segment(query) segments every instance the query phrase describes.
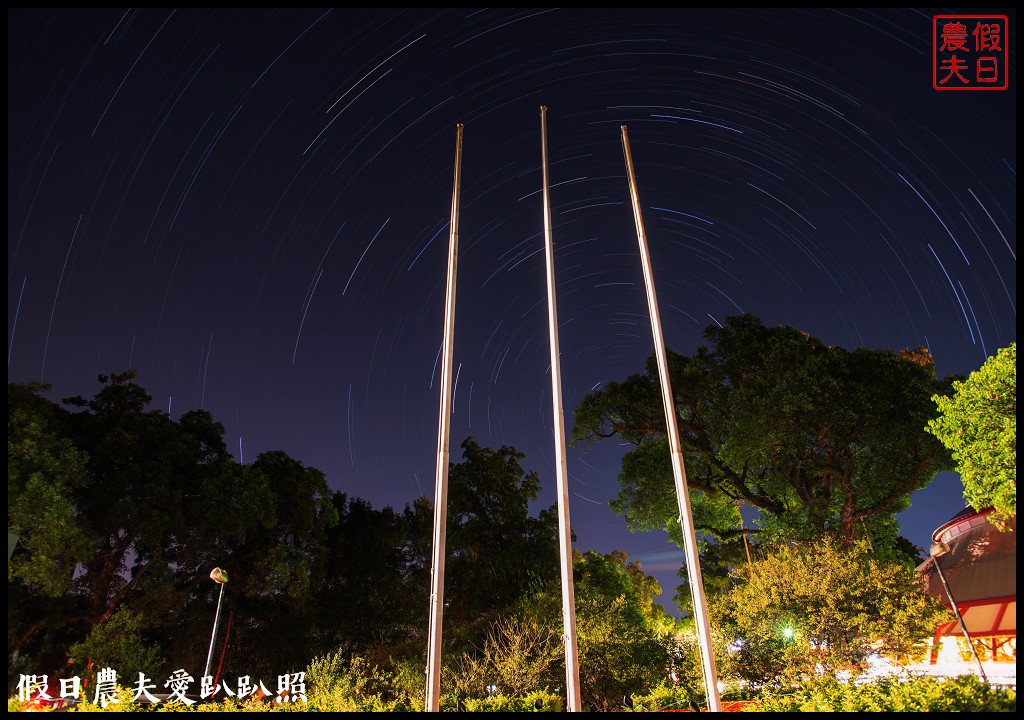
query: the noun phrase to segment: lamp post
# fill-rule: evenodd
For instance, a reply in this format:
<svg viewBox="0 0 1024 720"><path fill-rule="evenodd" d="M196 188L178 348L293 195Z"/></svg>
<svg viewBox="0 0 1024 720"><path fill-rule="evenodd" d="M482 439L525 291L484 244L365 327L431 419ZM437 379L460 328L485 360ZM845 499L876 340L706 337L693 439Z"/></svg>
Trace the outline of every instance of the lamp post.
<svg viewBox="0 0 1024 720"><path fill-rule="evenodd" d="M937 559L950 551L949 545L942 541L936 541L930 546L929 554L942 584L949 599L951 608L969 645L972 654L977 664L982 680L987 683L987 677L968 630Z"/></svg>
<svg viewBox="0 0 1024 720"><path fill-rule="evenodd" d="M228 576L226 572L219 567L213 569L210 574L210 578L216 583L220 585L220 589L209 649L204 670L203 677L208 676L214 647L216 634L224 591L224 587L228 581Z"/></svg>

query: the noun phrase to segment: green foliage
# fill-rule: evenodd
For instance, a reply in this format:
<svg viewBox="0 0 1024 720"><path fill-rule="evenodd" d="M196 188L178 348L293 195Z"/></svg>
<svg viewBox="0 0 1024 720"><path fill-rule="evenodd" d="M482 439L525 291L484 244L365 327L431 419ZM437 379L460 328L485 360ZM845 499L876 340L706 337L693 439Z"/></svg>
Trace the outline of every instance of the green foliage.
<svg viewBox="0 0 1024 720"><path fill-rule="evenodd" d="M118 684L111 698L106 702L94 702L95 698L90 698L86 692L81 701L75 704L69 711L76 712L135 712L144 711L147 707L134 702L134 693L127 687Z"/></svg>
<svg viewBox="0 0 1024 720"><path fill-rule="evenodd" d="M332 500L339 519L338 524L327 530L325 540L326 558L312 582L316 588L306 602L313 620L311 631L318 648L336 648L348 654L375 657L384 650L390 656L422 653L423 630L427 627L428 604L423 600L430 591L421 585L413 562L408 558L410 528L403 516L390 508L374 509L368 502L336 492ZM422 681L423 672L421 667L417 672Z"/></svg>
<svg viewBox="0 0 1024 720"><path fill-rule="evenodd" d="M688 357L668 352L671 383L694 520L698 532L725 541L740 535L738 500L760 512L758 534L767 541L806 540L827 534L851 540L868 524L881 520L895 528L894 516L909 506L909 494L926 486L937 472L951 466L947 450L923 428L936 413L931 398L940 388L928 351L848 350L826 344L791 327L767 328L752 314L727 318L723 327L709 326L704 333L710 344ZM677 542L678 508L674 495L657 365L652 355L645 374L606 383L602 389L588 394L574 410L573 444L584 444L615 436L636 447L624 456L619 478L620 492L612 506L637 530L664 527Z"/></svg>
<svg viewBox="0 0 1024 720"><path fill-rule="evenodd" d="M592 707L614 706L626 693L641 693L663 681L675 659L674 620L651 600L661 592L655 579L644 575L638 563L627 563L623 552L606 554L574 552L574 583L577 663L581 701ZM487 687L493 685L502 696L521 696L564 689L566 680L564 631L560 580L536 581L509 614L490 621L484 644L451 656L442 671L443 691L466 702L488 698Z"/></svg>
<svg viewBox="0 0 1024 720"><path fill-rule="evenodd" d="M196 704L191 711L420 711L426 694L423 668L433 514L429 499L421 498L401 514L329 491L323 474L280 452L266 452L244 467L231 460L223 441L224 428L203 410L186 413L179 421L147 408L149 396L128 373L101 378L104 386L92 400L69 399L73 413L41 398L42 387L9 385L9 525L25 533L18 574L9 574L9 676L64 666L71 645L76 663L165 676L164 656L192 668L206 657L218 588L208 577L214 565L228 570L219 642L228 640L222 676L266 677L307 666L308 703L282 705L254 700ZM561 710L565 673L557 514L552 507L530 515L541 483L514 448L488 449L467 438L461 462L450 466L442 707L496 711ZM713 638L720 677L794 675L822 661L820 641L811 659L809 645L773 638L757 622L800 618L806 637L828 638L836 664L857 659L859 633L884 643L871 651L910 652L928 610L903 588L912 564L891 565L895 533L889 509L899 509L902 496L887 489L860 492L849 518L840 509L824 524L831 532L846 522L858 538L868 531L877 552L840 556L838 546L821 549L831 560L797 557L776 568L766 556L761 574L785 579L778 592L766 581L726 571L743 565L738 508L725 475L701 476L692 506L727 541L702 545L703 558L714 560L705 585L734 604L760 608L760 618L736 609L721 616L753 637L742 655L728 655L724 632ZM616 709L625 696L686 703L703 698L702 659L696 642L654 601L662 589L624 554L574 553L573 565L581 694L586 707ZM627 460L636 477L644 476L630 511L648 510L645 521L679 529L664 439L638 421L653 389L653 421L661 411L657 389L645 378L620 414L635 420L639 450ZM764 463L748 490L793 505L790 492ZM672 356L675 369L693 393L710 366ZM753 426L735 417L727 422L748 450L758 444ZM746 452L720 438L716 473ZM802 507L775 527L825 515ZM874 483L885 479L866 458L853 461ZM709 403L739 380L704 385ZM796 353L809 340L786 335L783 349ZM891 357L901 381L918 372ZM816 348L814 362L831 363L831 353ZM695 405L688 421L711 406ZM140 709L129 702L106 710ZM180 703L154 709L182 712ZM826 589L842 603L828 605ZM61 576L48 586L50 568Z"/></svg>
<svg viewBox="0 0 1024 720"><path fill-rule="evenodd" d="M950 619L937 598L920 591L918 575L909 562L885 560L874 554L868 544L860 540L848 548L828 539L790 547L776 546L751 565L735 569L733 590L711 600L712 624L739 642L730 662L740 676L757 687L822 671L829 673L861 667L868 656L876 653L884 657L905 659L921 654L937 623Z"/></svg>
<svg viewBox="0 0 1024 720"><path fill-rule="evenodd" d="M673 662L673 628L667 630L660 606L653 606L648 595L649 586L636 587L623 561L623 554L600 555L594 551L581 554L574 553L574 574L581 700L594 708L613 707L627 694L644 692L660 684L667 675Z"/></svg>
<svg viewBox="0 0 1024 720"><path fill-rule="evenodd" d="M249 541L244 548L232 553L238 566L239 584L244 586L247 593L254 596L286 596L292 599L304 598L310 591L309 583L314 565L321 560L321 551L326 529L337 524L338 514L330 499L330 493L323 473L292 458L282 451L270 451L258 455L251 468L265 477L273 500L273 520L268 526L250 529L249 534L256 542Z"/></svg>
<svg viewBox="0 0 1024 720"><path fill-rule="evenodd" d="M324 532L338 519L323 474L279 452L264 453L250 466L237 465L226 451L222 426L203 410L187 412L177 423L163 411L146 409L151 399L132 371L99 378L102 387L91 401L76 396L63 401L70 410L42 397L47 385L9 383L9 528L23 536L9 568L9 670L29 664L33 672L63 665L72 642L88 648L100 641L88 633L126 609L145 616L144 626L160 641L160 654L199 662L206 654L209 635L191 628L208 626L217 597L208 576L214 565L226 568L233 578L225 598L225 616L240 616L231 638L238 660L252 664L241 673L272 671L271 663L304 664L312 654L300 641L304 614L294 615L296 602L307 597L324 557Z"/></svg>
<svg viewBox="0 0 1024 720"><path fill-rule="evenodd" d="M669 682L665 682L644 694L634 694L629 696L629 702L633 705L626 704L626 709L637 712L674 711L685 710L691 707L691 703L696 704L696 693L681 685L676 685Z"/></svg>
<svg viewBox="0 0 1024 720"><path fill-rule="evenodd" d="M481 647L488 629L495 619L505 614L525 593L535 578L557 578L559 570L558 524L556 508L542 509L537 516L531 515L530 505L536 498L540 488L539 475L522 467L523 454L508 446L495 449L482 447L471 437L462 442L463 462L452 464L449 470L445 574L445 632L453 650L462 651L469 647Z"/></svg>
<svg viewBox="0 0 1024 720"><path fill-rule="evenodd" d="M326 712L347 712L360 711L383 712L400 712L414 709L416 699L401 693L394 693L395 677L372 666L362 657L345 658L340 651L313 659L306 670L308 704L299 705L298 709Z"/></svg>
<svg viewBox="0 0 1024 720"><path fill-rule="evenodd" d="M1005 529L1006 520L1016 516L1016 346L1015 342L987 359L980 369L970 374L966 380L953 382L953 397L937 394L933 397L940 414L926 426L951 452L964 486L964 499L973 507L980 510L991 506L994 510L989 520L998 528Z"/></svg>
<svg viewBox="0 0 1024 720"><path fill-rule="evenodd" d="M56 429L61 422L58 410L37 396L49 387L35 382L26 386L8 385L8 530L19 535L19 548L8 562L8 578L20 578L26 585L47 596L59 597L70 592L75 566L87 556L90 547L77 522L73 492L85 482L86 454L78 450L70 440L60 437Z"/></svg>
<svg viewBox="0 0 1024 720"><path fill-rule="evenodd" d="M556 693L545 691L535 691L522 695L508 695L500 692L479 697L462 697L457 694L450 693L442 695L439 701L439 711L444 712L458 711L477 712L563 712L563 698Z"/></svg>
<svg viewBox="0 0 1024 720"><path fill-rule="evenodd" d="M889 678L870 683L841 682L831 677L815 678L793 686L778 694L763 694L742 708L748 712L1016 712L1016 689L990 686L971 674L947 679L927 677ZM346 696L338 688L328 693L312 689L308 694L308 702L277 703L269 699L226 700L185 705L181 702L165 703L156 706L142 705L133 701L133 691L119 686L117 693L118 702L104 706L85 700L71 707L72 712L402 712L422 710L419 706L399 707L374 699L367 700L356 695ZM552 692L535 692L516 697L499 694L488 697L461 700L462 708L471 712L563 712L563 698ZM623 697L610 710L624 709L636 712L686 709L690 700L677 689L666 684L652 689L649 693L628 696L633 708L622 704ZM35 709L32 703L19 702L16 697L8 697L8 712L20 712ZM441 711L455 711L461 701L456 696L444 695L439 702ZM733 701L723 698L721 703L724 710Z"/></svg>
<svg viewBox="0 0 1024 720"><path fill-rule="evenodd" d="M341 651L312 659L306 670L306 681L309 688L319 693L332 694L338 691L356 694L366 682L361 671L361 661L347 662Z"/></svg>
<svg viewBox="0 0 1024 720"><path fill-rule="evenodd" d="M631 590L637 606L641 612L649 628L659 636L667 636L675 634L677 630L677 623L675 618L666 612L663 605L653 601L662 594L662 590L656 578L645 574L639 561L629 561L626 553L619 551L613 551L603 557L608 560L619 565L629 579Z"/></svg>
<svg viewBox="0 0 1024 720"><path fill-rule="evenodd" d="M868 683L841 681L832 676L817 677L752 697L727 697L724 692L720 700L724 711L771 712L1014 712L1016 708L1015 689L990 686L971 674L947 679L928 677L890 677ZM666 684L645 695L635 695L630 698L633 712L686 709L691 700L678 688ZM706 708L706 701L702 696L694 704L702 709Z"/></svg>
<svg viewBox="0 0 1024 720"><path fill-rule="evenodd" d="M496 619L489 629L482 650L478 653L464 654L449 668L444 668L444 686L452 688L459 698L481 698L487 695L486 686L494 684L504 695L521 696L549 687L558 660L564 657L564 647L559 632L552 627L511 616Z"/></svg>
<svg viewBox="0 0 1024 720"><path fill-rule="evenodd" d="M785 694L774 696L762 696L758 701L758 710L766 712L1016 712L1016 694L1014 689L992 687L971 674L947 679L927 677L910 678L888 678L873 683L855 684L838 681L833 677L824 677L802 683Z"/></svg>
<svg viewBox="0 0 1024 720"><path fill-rule="evenodd" d="M659 436L647 438L623 456L619 477L620 489L617 495L609 504L611 509L624 517L631 532L661 530L665 531L669 540L681 547L685 545L679 520L678 499L676 492L667 438ZM690 497L691 512L702 531L720 539L728 539L734 535L740 518L736 500L725 493L708 493L695 488ZM705 550L709 543L703 533L697 538L700 549Z"/></svg>
<svg viewBox="0 0 1024 720"><path fill-rule="evenodd" d="M94 672L107 667L115 669L122 677L137 677L140 672L149 677L165 676L168 665L156 644L146 642L145 638L149 633L146 621L141 614L125 609L120 609L103 622L93 626L87 639L70 647L68 652L76 667L85 668L91 662ZM90 683L95 682L95 677L91 677Z"/></svg>

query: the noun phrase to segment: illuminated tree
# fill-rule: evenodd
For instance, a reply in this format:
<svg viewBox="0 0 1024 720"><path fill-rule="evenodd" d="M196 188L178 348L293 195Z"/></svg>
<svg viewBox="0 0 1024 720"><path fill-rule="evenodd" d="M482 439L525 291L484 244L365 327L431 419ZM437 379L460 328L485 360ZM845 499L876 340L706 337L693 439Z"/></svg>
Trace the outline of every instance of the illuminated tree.
<svg viewBox="0 0 1024 720"><path fill-rule="evenodd" d="M868 542L859 540L847 548L828 538L811 543L775 547L749 565L739 565L733 572L733 589L711 599L712 625L736 639L729 665L746 680L761 686L782 678L796 679L803 674L863 667L867 657L876 653L884 657L904 659L921 655L937 624L951 619L938 598L920 591L918 574L910 562L885 560L877 555Z"/></svg>
<svg viewBox="0 0 1024 720"><path fill-rule="evenodd" d="M10 384L8 390L8 530L19 536L18 549L8 563L9 579L18 578L38 592L51 597L59 597L70 592L75 566L86 559L90 549L76 518L73 495L85 482L85 466L89 458L69 440L58 435L57 430L64 422L62 410L38 396L49 386L34 383L27 385Z"/></svg>
<svg viewBox="0 0 1024 720"><path fill-rule="evenodd" d="M603 555L593 551L583 553L573 550L573 567L578 666L581 702L596 709L617 706L624 695L648 693L666 679L675 659L675 620L652 600L662 592L655 577L644 575L638 562L628 562L625 553L616 551ZM558 577L550 573L547 578L536 583L520 599L512 613L527 627L546 627L554 637L561 637L563 630L561 583ZM544 684L550 688L564 688L565 678L564 644L559 642L557 661L550 663Z"/></svg>
<svg viewBox="0 0 1024 720"><path fill-rule="evenodd" d="M103 622L93 626L87 639L80 643L73 644L68 650L69 660L78 668L81 675L90 682L94 681L87 669L91 667L95 670L107 667L117 669L120 675L136 678L140 672L152 679L164 677L170 665L161 655L159 647L155 643L147 642L146 637L149 633L149 624L140 614L122 607Z"/></svg>
<svg viewBox="0 0 1024 720"><path fill-rule="evenodd" d="M849 544L867 527L875 541L888 548L894 544L899 529L895 515L909 507L909 494L926 486L938 472L952 465L945 447L923 429L936 412L930 397L947 389L949 383L937 380L928 350L844 350L788 326L767 327L753 315L742 315L704 330L711 347L700 347L691 357L668 352L669 370L695 525L699 533L724 541L741 536L739 503L761 512L756 532L766 539L807 540L829 534ZM611 506L626 518L631 529L665 529L673 540L682 543L657 366L651 357L645 374L637 374L588 394L574 410L573 444L584 444L612 437L634 446L623 458L619 479L620 491Z"/></svg>
<svg viewBox="0 0 1024 720"><path fill-rule="evenodd" d="M992 356L965 380L953 383L954 394L950 397L938 394L933 398L941 415L928 423L928 431L935 435L951 452L964 486L964 499L977 510L991 507L995 510L989 519L998 527L1003 528L1005 521L1016 515L1016 346L1015 342Z"/></svg>

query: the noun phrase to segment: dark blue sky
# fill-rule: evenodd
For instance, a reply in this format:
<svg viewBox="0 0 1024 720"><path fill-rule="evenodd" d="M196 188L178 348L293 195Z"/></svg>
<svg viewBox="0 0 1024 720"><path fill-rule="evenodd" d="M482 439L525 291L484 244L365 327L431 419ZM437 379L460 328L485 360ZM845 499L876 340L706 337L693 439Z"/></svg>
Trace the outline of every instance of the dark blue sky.
<svg viewBox="0 0 1024 720"><path fill-rule="evenodd" d="M667 346L684 354L701 345L703 328L744 311L845 347L930 347L940 375L969 373L1016 338L1015 14L1008 10L1008 91L943 92L932 89L932 17L950 9L288 9L85 9L8 9L8 379L51 382L53 399L98 391L96 375L138 368L140 383L175 417L197 406L213 412L238 460L277 448L325 472L330 485L383 508L434 493L446 262L457 123L464 124L451 450L472 434L483 446L515 446L542 478L542 505L556 502L544 259L540 107L546 104L563 397L568 431L573 407L589 390L639 371L653 347L619 128L627 124ZM682 555L658 533L630 535L607 503L616 494L619 446L568 452L571 519L581 551L623 549L661 580L668 604ZM926 546L932 530L964 507L959 477L946 474L915 498L901 519L907 538Z"/></svg>

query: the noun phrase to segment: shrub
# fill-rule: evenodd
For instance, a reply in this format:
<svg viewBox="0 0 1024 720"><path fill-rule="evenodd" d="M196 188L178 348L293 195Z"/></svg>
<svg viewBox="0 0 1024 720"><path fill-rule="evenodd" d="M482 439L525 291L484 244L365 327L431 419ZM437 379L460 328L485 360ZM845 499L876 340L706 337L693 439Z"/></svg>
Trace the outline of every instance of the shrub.
<svg viewBox="0 0 1024 720"><path fill-rule="evenodd" d="M909 679L887 678L871 683L857 684L845 683L828 676L803 683L784 695L759 697L759 710L767 712L1016 712L1016 695L1014 689L990 686L971 674L952 678L917 677Z"/></svg>

